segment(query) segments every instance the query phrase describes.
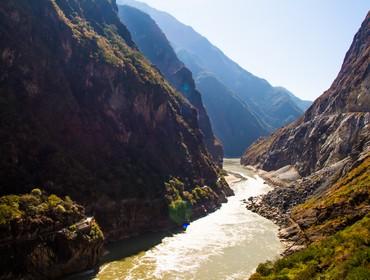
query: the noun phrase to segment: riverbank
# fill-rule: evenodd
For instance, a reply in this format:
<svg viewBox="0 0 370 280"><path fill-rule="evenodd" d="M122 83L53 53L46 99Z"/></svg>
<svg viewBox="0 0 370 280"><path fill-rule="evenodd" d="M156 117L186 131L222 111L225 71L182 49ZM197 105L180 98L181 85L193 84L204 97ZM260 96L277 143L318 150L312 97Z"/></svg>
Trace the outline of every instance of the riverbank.
<svg viewBox="0 0 370 280"><path fill-rule="evenodd" d="M246 279L254 272L259 263L277 258L284 249L278 237L278 227L270 221L246 209L243 201L249 197L266 193L271 189L261 177L251 171L247 170L234 160L225 160L225 168L228 172L227 180L236 194L228 198L228 202L223 204L220 209L190 223L186 231L179 232L164 236L155 236L150 234L140 237L135 240L115 243L110 246L98 273L94 277L98 280L125 279L202 279ZM73 278L75 279L93 279L90 277Z"/></svg>
<svg viewBox="0 0 370 280"><path fill-rule="evenodd" d="M331 183L337 172L343 164L337 164L314 173L307 177L302 178L296 174L295 170L288 166L280 169L276 171L268 172L248 166L267 181L274 188L266 194L251 198L246 201L246 208L272 221L279 226L279 236L285 245L285 249L282 255L289 255L306 247L310 242L298 223L291 218L291 210L297 205L301 204L309 197L322 188ZM302 223L306 221L300 221Z"/></svg>

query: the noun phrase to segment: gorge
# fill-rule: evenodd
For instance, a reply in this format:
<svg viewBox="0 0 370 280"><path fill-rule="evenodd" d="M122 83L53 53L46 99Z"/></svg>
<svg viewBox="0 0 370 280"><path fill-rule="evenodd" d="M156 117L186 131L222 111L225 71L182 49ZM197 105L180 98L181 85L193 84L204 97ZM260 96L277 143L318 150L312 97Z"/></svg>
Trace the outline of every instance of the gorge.
<svg viewBox="0 0 370 280"><path fill-rule="evenodd" d="M133 0L13 0L0 3L0 279L247 279L334 279L363 280L370 278L369 244L370 180L370 16L369 12L355 36L338 75L331 87L312 103L299 98L283 87L277 87L245 70L204 37L169 14Z"/></svg>
<svg viewBox="0 0 370 280"><path fill-rule="evenodd" d="M224 164L225 170L234 175L228 176L231 187L235 193L219 210L191 223L185 232L175 233L168 236L162 235L147 235L138 241L132 242L128 241L114 243L108 249L109 253L104 257L98 273L94 275L87 274L74 277L70 280L98 278L99 280L120 279L209 279L211 273L213 279L245 279L250 276L260 262L278 257L283 248L277 236L277 226L270 221L245 209L244 199L265 193L271 189L259 176L252 171L244 168L239 164L239 159L225 159ZM132 245L137 244L151 243L157 244L149 249L135 248L136 254L132 254Z"/></svg>

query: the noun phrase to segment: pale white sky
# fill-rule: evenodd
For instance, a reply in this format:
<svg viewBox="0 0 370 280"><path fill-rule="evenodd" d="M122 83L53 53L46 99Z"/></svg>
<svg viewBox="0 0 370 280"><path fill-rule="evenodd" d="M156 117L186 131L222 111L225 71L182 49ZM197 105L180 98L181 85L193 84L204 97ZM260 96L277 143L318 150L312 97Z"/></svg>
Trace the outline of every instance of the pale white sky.
<svg viewBox="0 0 370 280"><path fill-rule="evenodd" d="M266 79L273 85L285 87L301 98L312 100L322 94L331 84L340 69L344 56L350 45L355 34L370 8L370 0L221 0L140 0L155 8L170 13L183 23L191 26L198 32L207 38L227 55L247 70L256 75Z"/></svg>

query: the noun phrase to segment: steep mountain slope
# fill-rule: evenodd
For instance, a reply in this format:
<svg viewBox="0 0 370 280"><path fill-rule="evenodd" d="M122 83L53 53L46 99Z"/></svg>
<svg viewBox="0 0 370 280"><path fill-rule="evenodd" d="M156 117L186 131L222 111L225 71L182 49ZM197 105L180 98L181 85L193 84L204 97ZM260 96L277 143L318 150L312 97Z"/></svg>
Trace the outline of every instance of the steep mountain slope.
<svg viewBox="0 0 370 280"><path fill-rule="evenodd" d="M197 83L197 87L202 93L203 100L206 105L206 109L211 119L211 122L217 124L214 129L216 134L225 145L225 154L230 157L238 157L245 151L245 147L253 143L256 139L262 135L267 135L269 132L263 129L264 125L253 115L246 104L237 97L217 79L212 75L203 74L198 76Z"/></svg>
<svg viewBox="0 0 370 280"><path fill-rule="evenodd" d="M292 98L283 90L273 87L266 81L257 77L246 71L226 56L206 39L196 32L190 27L183 24L170 15L166 13L158 11L142 3L132 0L120 0L119 3L124 3L140 9L149 14L157 23L166 35L169 40L173 45L181 60L188 66L196 77L198 72L187 62L190 59L195 60L202 71L210 72L243 100L250 104L256 105L261 112L257 110L258 116L264 120L269 120L276 123L268 123L274 128L279 127L292 119L295 119L303 113ZM284 108L286 111L284 115L276 115L272 112L269 103L274 97L278 97L286 102L278 112Z"/></svg>
<svg viewBox="0 0 370 280"><path fill-rule="evenodd" d="M369 250L370 222L370 152L348 171L346 175L339 179L322 194L314 196L304 203L293 208L291 217L297 224L307 243L313 243L304 249L273 263L269 262L259 265L257 272L249 279L275 279L279 277L289 279L369 279L370 275L370 264L368 256Z"/></svg>
<svg viewBox="0 0 370 280"><path fill-rule="evenodd" d="M103 252L104 237L99 227L93 218L85 216L83 207L73 202L68 196L63 199L55 195L48 195L37 188L32 190L30 194L0 196L0 279L55 279L67 274L89 269L97 265Z"/></svg>
<svg viewBox="0 0 370 280"><path fill-rule="evenodd" d="M203 208L211 211L217 208L231 191L223 180L219 178L218 169L209 156L204 146L194 107L171 87L137 50L126 27L121 23L117 15L117 7L113 0L49 0L31 1L21 0L17 1L1 1L0 6L0 189L1 195L24 193L32 189L35 185L58 195L68 195L85 206L88 213L94 214L108 239L124 238L150 230L160 230L174 224L169 217L169 213L185 203L193 212L192 218L205 214ZM190 196L194 188L203 188L207 196L195 200Z"/></svg>
<svg viewBox="0 0 370 280"><path fill-rule="evenodd" d="M126 25L130 32L134 41L140 50L163 74L170 83L187 98L190 102L198 111L199 123L200 128L204 135L206 146L216 162L222 165L223 155L222 145L215 139L207 113L203 105L201 95L195 88L195 84L190 71L178 59L170 44L165 36L153 20L149 16L137 9L127 6L121 6L119 9L119 15L122 22Z"/></svg>
<svg viewBox="0 0 370 280"><path fill-rule="evenodd" d="M303 112L307 110L312 104L312 101L302 100L286 89L282 87L274 87L277 89L281 91L283 91L290 96L293 101Z"/></svg>
<svg viewBox="0 0 370 280"><path fill-rule="evenodd" d="M305 280L308 279L331 279L340 280L344 279L353 280L365 280L370 278L369 246L370 224L370 217L369 215L361 220L330 237L319 242L310 245L306 249L274 262L269 262L258 265L257 272L248 279L252 280L299 279Z"/></svg>
<svg viewBox="0 0 370 280"><path fill-rule="evenodd" d="M346 55L342 68L330 89L317 99L301 119L290 125L275 132L271 137L257 142L248 150L241 161L246 164L253 164L268 170L279 169L266 175L282 174L288 170L296 169L303 178L295 179L273 190L263 197L249 199L246 207L273 220L281 226L280 236L291 243L285 254L293 254L273 263L261 264L251 279L369 279L370 275L369 251L370 171L370 82L369 73L370 51L370 12L369 12Z"/></svg>
<svg viewBox="0 0 370 280"><path fill-rule="evenodd" d="M293 208L291 217L299 226L304 233L305 237L310 241L315 241L321 239L326 236L331 235L340 230L363 218L366 214L370 213L370 153L367 153L342 177L338 179L320 195L315 195L311 198L303 203Z"/></svg>
<svg viewBox="0 0 370 280"><path fill-rule="evenodd" d="M215 100L224 100L229 104L233 104L244 111L239 115L250 116L243 124L234 124L240 120L234 118L235 115L225 115L225 119L222 124L214 121L218 117L208 112L216 136L221 139L227 156L240 156L250 143L250 137L244 138L242 131L248 131L249 136L253 136L252 141L298 118L308 106L306 102L295 97L285 89L272 87L268 82L253 75L240 67L226 56L206 39L197 33L190 27L184 25L168 14L154 9L145 4L132 0L121 0L117 2L138 8L147 13L154 19L170 41L178 56L192 72L195 78L197 88L200 88L201 77L205 75L213 78L215 85L208 87L204 87L200 94L210 96L216 93L208 92L209 88L215 88L222 83L224 90L221 96L216 96ZM204 98L204 104L206 108L213 106L207 102ZM238 136L237 141L229 142L228 139L233 139ZM229 127L225 132L224 123ZM224 111L219 111L218 115L223 115ZM218 104L217 108L222 108L222 104ZM223 130L222 134L216 133Z"/></svg>
<svg viewBox="0 0 370 280"><path fill-rule="evenodd" d="M294 165L300 174L305 176L339 161L351 154L354 155L370 148L370 77L369 73L370 55L370 16L368 15L363 23L347 53L338 76L328 91L318 98L301 119L292 124L277 131L270 137L256 143L248 149L242 159L243 164L255 165L266 170L275 170L287 165Z"/></svg>

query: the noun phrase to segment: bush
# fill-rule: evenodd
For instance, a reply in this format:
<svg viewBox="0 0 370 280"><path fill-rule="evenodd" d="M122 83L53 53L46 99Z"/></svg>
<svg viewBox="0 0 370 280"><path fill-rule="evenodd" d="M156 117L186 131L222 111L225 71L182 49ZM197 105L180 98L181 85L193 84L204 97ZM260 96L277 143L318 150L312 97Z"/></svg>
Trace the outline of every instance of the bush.
<svg viewBox="0 0 370 280"><path fill-rule="evenodd" d="M36 188L32 190L31 193L32 195L37 197L41 197L42 193L42 191L38 188Z"/></svg>
<svg viewBox="0 0 370 280"><path fill-rule="evenodd" d="M20 196L19 203L21 209L26 211L30 209L32 205L34 207L40 204L41 203L40 198L35 196L31 194L25 194Z"/></svg>
<svg viewBox="0 0 370 280"><path fill-rule="evenodd" d="M370 272L369 268L370 252L369 245L370 237L370 214L359 221L332 236L312 244L305 249L283 258L271 264L274 268L270 269L271 263L267 262L258 266L257 272L252 279L264 279L268 280L275 279L294 279L298 280L313 279L334 279L361 280L370 279Z"/></svg>
<svg viewBox="0 0 370 280"><path fill-rule="evenodd" d="M317 270L317 264L313 263L311 263L307 265L305 269L304 269L296 275L295 279L297 280L301 280L312 279L315 274L316 274Z"/></svg>
<svg viewBox="0 0 370 280"><path fill-rule="evenodd" d="M14 207L14 206L2 203L1 205L0 203L0 224L6 224L10 222L12 220L21 217L22 213L18 208L19 207Z"/></svg>
<svg viewBox="0 0 370 280"><path fill-rule="evenodd" d="M22 218L26 222L32 222L31 220L35 217L42 218L42 216L63 221L65 216L59 215L65 213L72 214L73 213L81 215L73 215L74 219L77 219L83 216L79 209L68 196L65 201L57 196L53 194L47 197L43 195L41 190L36 188L32 190L30 194L16 195L9 195L0 197L0 224L8 224L13 220Z"/></svg>
<svg viewBox="0 0 370 280"><path fill-rule="evenodd" d="M347 274L346 280L365 280L370 279L370 269L363 267L357 267L353 269Z"/></svg>
<svg viewBox="0 0 370 280"><path fill-rule="evenodd" d="M55 209L58 214L62 214L66 212L65 208L61 205L59 205L61 204L57 205Z"/></svg>
<svg viewBox="0 0 370 280"><path fill-rule="evenodd" d="M256 270L259 274L263 276L267 276L272 273L273 269L273 266L271 261L268 261L268 262L261 264L259 264Z"/></svg>
<svg viewBox="0 0 370 280"><path fill-rule="evenodd" d="M59 204L63 202L62 199L57 196L53 194L48 197L48 203L51 205L49 206L55 207Z"/></svg>
<svg viewBox="0 0 370 280"><path fill-rule="evenodd" d="M90 233L90 237L93 239L104 239L104 237L103 233L100 228L98 224L97 223L93 221L91 227Z"/></svg>
<svg viewBox="0 0 370 280"><path fill-rule="evenodd" d="M191 206L189 202L178 199L180 200L173 201L169 206L169 213L170 219L176 223L176 224L181 225L186 222L189 222L191 217Z"/></svg>

